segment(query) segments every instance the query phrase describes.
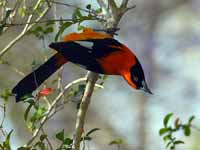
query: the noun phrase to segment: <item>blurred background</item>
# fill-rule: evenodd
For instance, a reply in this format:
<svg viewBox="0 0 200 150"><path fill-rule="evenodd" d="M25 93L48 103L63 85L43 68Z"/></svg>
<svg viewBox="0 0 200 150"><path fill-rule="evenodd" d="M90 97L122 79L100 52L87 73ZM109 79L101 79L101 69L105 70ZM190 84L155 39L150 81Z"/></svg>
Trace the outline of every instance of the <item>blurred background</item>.
<svg viewBox="0 0 200 150"><path fill-rule="evenodd" d="M115 76L109 76L104 85L104 89L96 90L93 95L87 116L85 128L86 131L97 127L102 129L94 134L94 140L88 144L91 150L105 150L116 149L116 147L108 146L109 142L114 139L119 138L123 139L124 143L121 148L123 150L147 150L164 149L165 144L158 133L163 124L163 119L166 114L172 112L176 117L180 117L184 122L192 115L196 116L194 123L200 127L200 111L199 107L200 103L200 68L199 70L200 62L200 0L130 0L129 5L135 4L136 8L128 12L121 20L119 24L120 32L115 38L128 46L136 55L139 59L144 69L147 82L154 95L148 95L141 91L133 90L121 77ZM31 71L31 63L35 60L42 62L45 56L44 53L49 55L53 54L52 50L48 48L48 44L52 41L53 35L46 38L45 42L43 43L33 36L26 36L11 49L4 57L10 64L18 68L27 74ZM5 125L6 130L14 129L12 140L13 149L25 143L30 135L24 122L23 115L25 109L23 103L15 103L14 97L9 103ZM51 119L45 127L50 134L50 138L56 145L55 134L63 128L68 135L73 135L76 118L76 104L70 103L64 106L64 109ZM22 77L6 65L0 63L0 91L6 88L12 89L14 86ZM73 64L70 63L65 65L62 74L62 79L63 85L86 74L85 70ZM200 133L192 129L192 136L184 139L182 134L176 135L181 139L186 143L177 147L177 150L200 150L199 139L200 141ZM3 49L22 29L22 27L11 27L6 33L0 36L0 49ZM70 18L74 9L68 7L56 6L56 14L51 11L46 18L53 18L55 15L59 18ZM90 3L94 7L99 7L95 0L63 0L63 2L83 7ZM96 28L103 28L100 24L91 21L83 24ZM65 33L76 31L76 27L70 27Z"/></svg>

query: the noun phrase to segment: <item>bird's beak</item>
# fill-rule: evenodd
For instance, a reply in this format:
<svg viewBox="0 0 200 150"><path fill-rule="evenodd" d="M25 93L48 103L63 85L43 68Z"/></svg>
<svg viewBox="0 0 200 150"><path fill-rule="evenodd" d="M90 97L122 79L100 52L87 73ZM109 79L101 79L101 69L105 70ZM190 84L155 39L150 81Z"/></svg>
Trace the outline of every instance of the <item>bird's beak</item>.
<svg viewBox="0 0 200 150"><path fill-rule="evenodd" d="M149 88L148 87L146 82L144 80L142 83L143 88L141 89L150 94L153 94Z"/></svg>

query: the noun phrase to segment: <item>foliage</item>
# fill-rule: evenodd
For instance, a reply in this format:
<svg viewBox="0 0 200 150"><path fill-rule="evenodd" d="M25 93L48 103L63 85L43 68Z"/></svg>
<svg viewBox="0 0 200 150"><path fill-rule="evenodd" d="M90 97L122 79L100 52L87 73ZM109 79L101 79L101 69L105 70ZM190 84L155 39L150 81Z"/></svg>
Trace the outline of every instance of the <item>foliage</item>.
<svg viewBox="0 0 200 150"><path fill-rule="evenodd" d="M6 137L5 141L1 144L0 143L0 148L3 150L11 150L10 140L12 132L14 131L12 130L11 130Z"/></svg>
<svg viewBox="0 0 200 150"><path fill-rule="evenodd" d="M166 148L170 148L168 149L173 150L175 149L177 145L182 144L184 144L184 141L177 139L174 135L175 133L180 132L182 131L185 136L190 136L191 133L192 123L195 118L194 116L191 116L186 123L181 123L180 119L178 118L176 118L173 124L174 125L169 125L169 122L171 118L173 115L173 113L170 113L166 115L163 121L163 123L164 127L159 130L159 135L164 137L163 138L164 142L166 142Z"/></svg>

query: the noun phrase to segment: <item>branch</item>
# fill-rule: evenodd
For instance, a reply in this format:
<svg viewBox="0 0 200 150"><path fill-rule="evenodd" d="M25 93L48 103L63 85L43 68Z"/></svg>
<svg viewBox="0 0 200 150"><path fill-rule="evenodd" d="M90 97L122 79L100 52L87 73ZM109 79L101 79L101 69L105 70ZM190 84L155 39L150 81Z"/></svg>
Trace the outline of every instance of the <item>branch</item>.
<svg viewBox="0 0 200 150"><path fill-rule="evenodd" d="M108 6L110 7L107 7L111 9L111 13L113 13L111 15L115 16L113 17L117 16L118 12L118 8L115 2L115 0L108 0Z"/></svg>
<svg viewBox="0 0 200 150"><path fill-rule="evenodd" d="M128 2L130 0L123 0L120 7L121 9L126 8L127 8Z"/></svg>
<svg viewBox="0 0 200 150"><path fill-rule="evenodd" d="M84 125L87 111L90 103L91 96L93 92L95 83L96 82L98 78L98 74L89 71L88 74L88 81L85 90L80 107L77 114L76 126L74 136L72 148L74 150L80 150L80 145L82 134L83 128L84 130ZM125 12L124 10L123 12L122 13L121 8L117 8L117 6L114 0L108 0L109 7L111 10L111 14L105 14L105 18L108 20L106 24L105 28L110 28L117 29L117 26L122 16ZM107 10L108 7L106 5L105 0L97 0L97 1L102 9ZM122 14L120 15L119 16L119 11ZM109 11L106 11L106 13L109 13ZM123 9L125 10L126 8Z"/></svg>
<svg viewBox="0 0 200 150"><path fill-rule="evenodd" d="M52 103L50 104L48 109L46 113L45 112L45 116L41 119L40 126L35 131L33 134L33 135L30 140L29 140L25 146L30 146L32 143L36 138L39 134L43 127L46 122L58 112L59 111L52 111L57 108L57 104L58 104L65 93L66 91L75 85L79 83L84 82L88 79L86 78L81 78L76 80L75 80L67 84L64 88L58 95ZM100 88L102 88L102 86L96 84L94 85ZM70 101L68 100L67 100L64 102L65 104Z"/></svg>
<svg viewBox="0 0 200 150"><path fill-rule="evenodd" d="M30 21L31 22L33 15L34 14L30 14L27 20L28 25L27 23L24 28L20 34L14 39L1 51L0 52L0 57L1 57L11 48L21 39L23 38L28 31L32 28L34 24L29 25ZM43 12L36 20L36 22L40 21L46 14L50 8L48 8L50 7L46 8ZM35 11L40 5L41 0L38 0L38 1L35 6L34 9Z"/></svg>
<svg viewBox="0 0 200 150"><path fill-rule="evenodd" d="M23 23L17 23L5 24L6 27L13 26L18 26L27 25L41 23L46 23L51 21L54 22L66 21L70 21L69 22L74 20L70 19L52 19L50 20L36 21L29 22Z"/></svg>
<svg viewBox="0 0 200 150"><path fill-rule="evenodd" d="M90 102L91 97L94 89L95 84L98 78L98 74L97 73L89 72L87 78L88 82L87 83L83 97L81 102L80 107L77 114L76 126L75 131L73 143L72 149L77 150L79 150L80 146L81 139L82 133L82 129L84 128L84 124L86 116L86 113L88 109Z"/></svg>

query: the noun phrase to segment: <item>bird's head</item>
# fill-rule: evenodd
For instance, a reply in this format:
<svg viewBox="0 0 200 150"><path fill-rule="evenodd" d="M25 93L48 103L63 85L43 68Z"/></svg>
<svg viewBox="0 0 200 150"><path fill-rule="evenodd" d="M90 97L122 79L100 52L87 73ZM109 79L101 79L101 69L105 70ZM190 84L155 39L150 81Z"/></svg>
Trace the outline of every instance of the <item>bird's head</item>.
<svg viewBox="0 0 200 150"><path fill-rule="evenodd" d="M131 67L130 70L123 75L125 79L129 84L130 85L135 89L136 89L142 90L150 94L153 94L148 87L146 82L145 79L144 72L141 65L138 60L137 60L136 64Z"/></svg>

